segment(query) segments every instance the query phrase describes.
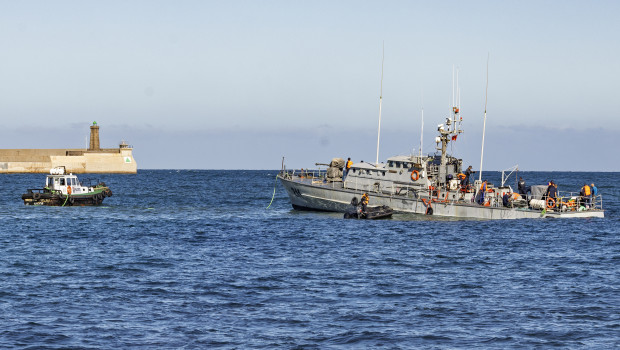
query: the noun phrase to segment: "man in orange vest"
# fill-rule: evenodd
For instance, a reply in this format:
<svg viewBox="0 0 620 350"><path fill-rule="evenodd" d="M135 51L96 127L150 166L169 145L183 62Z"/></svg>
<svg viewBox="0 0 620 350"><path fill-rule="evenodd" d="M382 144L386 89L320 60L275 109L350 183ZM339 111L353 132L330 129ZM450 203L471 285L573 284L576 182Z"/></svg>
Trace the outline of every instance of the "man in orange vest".
<svg viewBox="0 0 620 350"><path fill-rule="evenodd" d="M343 182L344 182L347 175L353 163L351 160L350 156L347 161L343 170L343 179L342 177Z"/></svg>
<svg viewBox="0 0 620 350"><path fill-rule="evenodd" d="M466 175L463 173L458 173L457 176L457 180L459 181L462 188L465 188L465 183Z"/></svg>
<svg viewBox="0 0 620 350"><path fill-rule="evenodd" d="M583 186L580 193L583 201L585 202L585 207L588 208L590 207L591 201L591 191L590 187L586 184Z"/></svg>
<svg viewBox="0 0 620 350"><path fill-rule="evenodd" d="M485 196L487 189L487 180L484 180L480 188L480 192L479 203L480 205L484 205Z"/></svg>
<svg viewBox="0 0 620 350"><path fill-rule="evenodd" d="M369 202L369 197L367 193L364 193L361 198L361 202L360 200L361 206L361 213L365 218L367 211L367 206Z"/></svg>

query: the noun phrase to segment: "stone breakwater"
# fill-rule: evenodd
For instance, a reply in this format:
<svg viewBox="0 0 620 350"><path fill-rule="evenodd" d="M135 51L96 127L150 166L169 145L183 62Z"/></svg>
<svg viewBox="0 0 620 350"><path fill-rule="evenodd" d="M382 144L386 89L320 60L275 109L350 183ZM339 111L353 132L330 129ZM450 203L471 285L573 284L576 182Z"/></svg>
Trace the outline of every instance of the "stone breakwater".
<svg viewBox="0 0 620 350"><path fill-rule="evenodd" d="M78 149L0 149L0 173L48 173L52 167L64 166L67 172L76 173L137 173L137 165L132 154L132 148L126 147L92 150Z"/></svg>

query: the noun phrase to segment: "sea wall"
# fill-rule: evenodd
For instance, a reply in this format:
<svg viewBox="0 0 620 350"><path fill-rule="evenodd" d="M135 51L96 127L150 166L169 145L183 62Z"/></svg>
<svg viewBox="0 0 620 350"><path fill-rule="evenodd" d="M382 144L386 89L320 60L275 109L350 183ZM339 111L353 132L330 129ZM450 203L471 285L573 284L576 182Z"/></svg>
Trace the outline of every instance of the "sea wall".
<svg viewBox="0 0 620 350"><path fill-rule="evenodd" d="M67 172L76 173L137 173L137 165L132 154L132 148L117 148L115 149L102 149L94 151L90 151L82 149L0 149L0 173L49 173L50 169L59 166L65 166Z"/></svg>

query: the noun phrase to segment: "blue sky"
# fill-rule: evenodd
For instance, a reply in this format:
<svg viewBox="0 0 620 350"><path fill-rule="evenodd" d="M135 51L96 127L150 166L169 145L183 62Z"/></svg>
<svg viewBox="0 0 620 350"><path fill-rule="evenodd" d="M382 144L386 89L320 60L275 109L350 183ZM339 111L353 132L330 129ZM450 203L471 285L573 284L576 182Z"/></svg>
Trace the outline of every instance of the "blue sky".
<svg viewBox="0 0 620 350"><path fill-rule="evenodd" d="M435 127L448 115L452 98L452 66L458 67L464 132L454 146L454 153L477 168L479 164L487 54L490 58L485 169L500 170L518 163L523 170L587 170L620 171L615 150L620 123L617 113L620 75L619 2L547 1L496 2L360 1L129 1L84 2L4 1L0 3L0 113L3 123L0 133L0 148L83 148L89 125L95 119L101 127L102 146L113 147L122 139L135 146L134 154L140 168L254 169L279 168L283 155L289 167L309 167L337 156L370 161L375 159L381 71L381 46L385 42L381 158L418 151L422 102L425 116L424 152L434 152Z"/></svg>

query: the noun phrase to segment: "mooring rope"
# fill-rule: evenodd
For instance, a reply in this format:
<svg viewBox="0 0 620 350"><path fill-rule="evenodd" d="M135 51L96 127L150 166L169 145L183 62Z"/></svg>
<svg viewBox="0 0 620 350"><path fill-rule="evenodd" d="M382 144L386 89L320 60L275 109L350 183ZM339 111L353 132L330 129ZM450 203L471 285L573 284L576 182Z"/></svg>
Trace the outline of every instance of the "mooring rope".
<svg viewBox="0 0 620 350"><path fill-rule="evenodd" d="M69 197L69 195L68 193L65 199L65 202L63 203L62 207L64 207Z"/></svg>
<svg viewBox="0 0 620 350"><path fill-rule="evenodd" d="M276 179L275 181L273 193L272 198L270 203L266 209L270 209L269 208L273 202L273 201L275 197L276 190L277 184L277 176L276 174Z"/></svg>

